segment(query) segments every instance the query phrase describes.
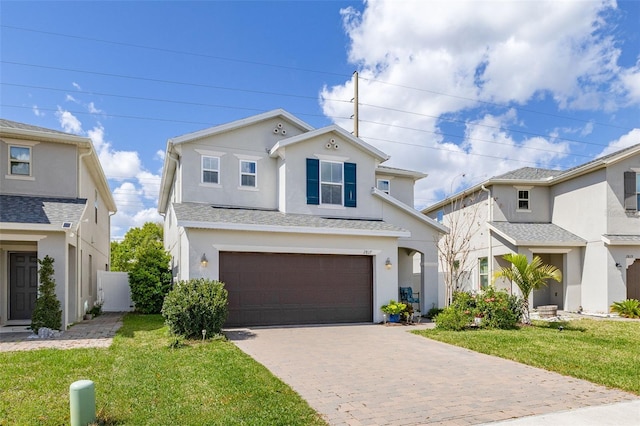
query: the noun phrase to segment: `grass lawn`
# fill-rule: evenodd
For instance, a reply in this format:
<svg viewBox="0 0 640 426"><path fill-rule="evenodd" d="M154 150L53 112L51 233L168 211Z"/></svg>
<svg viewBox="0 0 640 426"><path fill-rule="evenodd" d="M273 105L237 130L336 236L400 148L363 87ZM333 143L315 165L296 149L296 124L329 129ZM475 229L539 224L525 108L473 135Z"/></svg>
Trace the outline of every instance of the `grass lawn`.
<svg viewBox="0 0 640 426"><path fill-rule="evenodd" d="M322 425L326 424L312 408L295 392L231 343L222 341L188 342L187 346L176 349L169 348L167 332L161 316L130 315L125 317L123 326L108 349L41 350L25 352L0 353L0 424L37 424L56 425L69 424L69 385L78 379L89 379L95 382L97 408L99 424L112 425L138 424L169 425Z"/></svg>
<svg viewBox="0 0 640 426"><path fill-rule="evenodd" d="M433 330L421 330L414 333L436 340L467 348L475 351L500 357L611 387L617 388L640 395L640 321L618 321L584 319L566 322L552 322L534 321L534 325L523 327L517 330L471 330L460 332ZM561 325L564 329L559 331Z"/></svg>

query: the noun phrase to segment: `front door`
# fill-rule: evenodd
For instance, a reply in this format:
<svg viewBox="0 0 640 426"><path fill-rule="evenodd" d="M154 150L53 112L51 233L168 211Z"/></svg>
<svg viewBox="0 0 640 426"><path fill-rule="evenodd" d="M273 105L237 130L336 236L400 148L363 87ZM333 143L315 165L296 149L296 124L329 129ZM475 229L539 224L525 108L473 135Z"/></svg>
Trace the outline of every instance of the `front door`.
<svg viewBox="0 0 640 426"><path fill-rule="evenodd" d="M9 290L10 294L9 301L10 299L9 320L16 320L31 319L32 312L35 306L37 295L37 287L38 283L37 270L37 252L26 252L24 253L10 253L9 258L10 286Z"/></svg>

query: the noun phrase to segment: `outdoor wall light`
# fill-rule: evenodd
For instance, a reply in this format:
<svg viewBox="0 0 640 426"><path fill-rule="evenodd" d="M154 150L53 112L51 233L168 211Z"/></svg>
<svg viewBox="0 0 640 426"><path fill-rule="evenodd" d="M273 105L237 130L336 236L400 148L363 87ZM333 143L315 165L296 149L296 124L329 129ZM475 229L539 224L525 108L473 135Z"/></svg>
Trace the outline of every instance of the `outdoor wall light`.
<svg viewBox="0 0 640 426"><path fill-rule="evenodd" d="M206 253L203 253L201 259L200 258L201 266L206 268L208 264L208 260L205 254Z"/></svg>
<svg viewBox="0 0 640 426"><path fill-rule="evenodd" d="M385 266L387 270L390 270L392 267L392 263L389 257L388 257L385 262Z"/></svg>

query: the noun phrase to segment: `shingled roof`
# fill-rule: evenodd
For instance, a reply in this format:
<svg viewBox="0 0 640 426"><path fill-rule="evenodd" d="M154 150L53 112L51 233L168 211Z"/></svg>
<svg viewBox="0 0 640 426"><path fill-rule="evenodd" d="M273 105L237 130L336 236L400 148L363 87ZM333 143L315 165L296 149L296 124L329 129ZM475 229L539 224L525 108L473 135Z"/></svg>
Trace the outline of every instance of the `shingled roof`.
<svg viewBox="0 0 640 426"><path fill-rule="evenodd" d="M492 178L498 180L546 180L564 173L563 171L559 170L538 168L528 167L523 167Z"/></svg>
<svg viewBox="0 0 640 426"><path fill-rule="evenodd" d="M0 127L10 129L15 129L33 131L55 134L60 135L74 136L74 135L60 131L55 130L23 123L13 121L5 119L0 119Z"/></svg>
<svg viewBox="0 0 640 426"><path fill-rule="evenodd" d="M288 232L362 234L371 235L409 236L409 231L381 220L369 220L321 217L310 215L285 213L275 210L263 210L222 207L199 203L185 202L187 203L174 203L173 206L179 225L187 227L214 229L242 229L256 231Z"/></svg>
<svg viewBox="0 0 640 426"><path fill-rule="evenodd" d="M553 223L520 223L498 222L489 222L490 228L513 244L519 246L525 245L540 246L585 246L587 241Z"/></svg>
<svg viewBox="0 0 640 426"><path fill-rule="evenodd" d="M0 223L41 224L59 226L61 229L64 222L70 222L77 225L83 213L86 203L86 199L21 196L15 195L0 195Z"/></svg>

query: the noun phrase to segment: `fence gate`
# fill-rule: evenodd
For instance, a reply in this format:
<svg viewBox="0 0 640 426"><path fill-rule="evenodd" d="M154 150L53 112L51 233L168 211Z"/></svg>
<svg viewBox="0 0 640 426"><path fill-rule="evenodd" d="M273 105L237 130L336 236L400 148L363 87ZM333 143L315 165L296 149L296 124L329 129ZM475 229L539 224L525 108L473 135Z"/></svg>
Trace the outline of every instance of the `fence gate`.
<svg viewBox="0 0 640 426"><path fill-rule="evenodd" d="M133 303L131 299L130 289L128 279L128 273L124 272L98 271L97 283L99 299L103 301L102 311L107 312L125 312L134 310Z"/></svg>

